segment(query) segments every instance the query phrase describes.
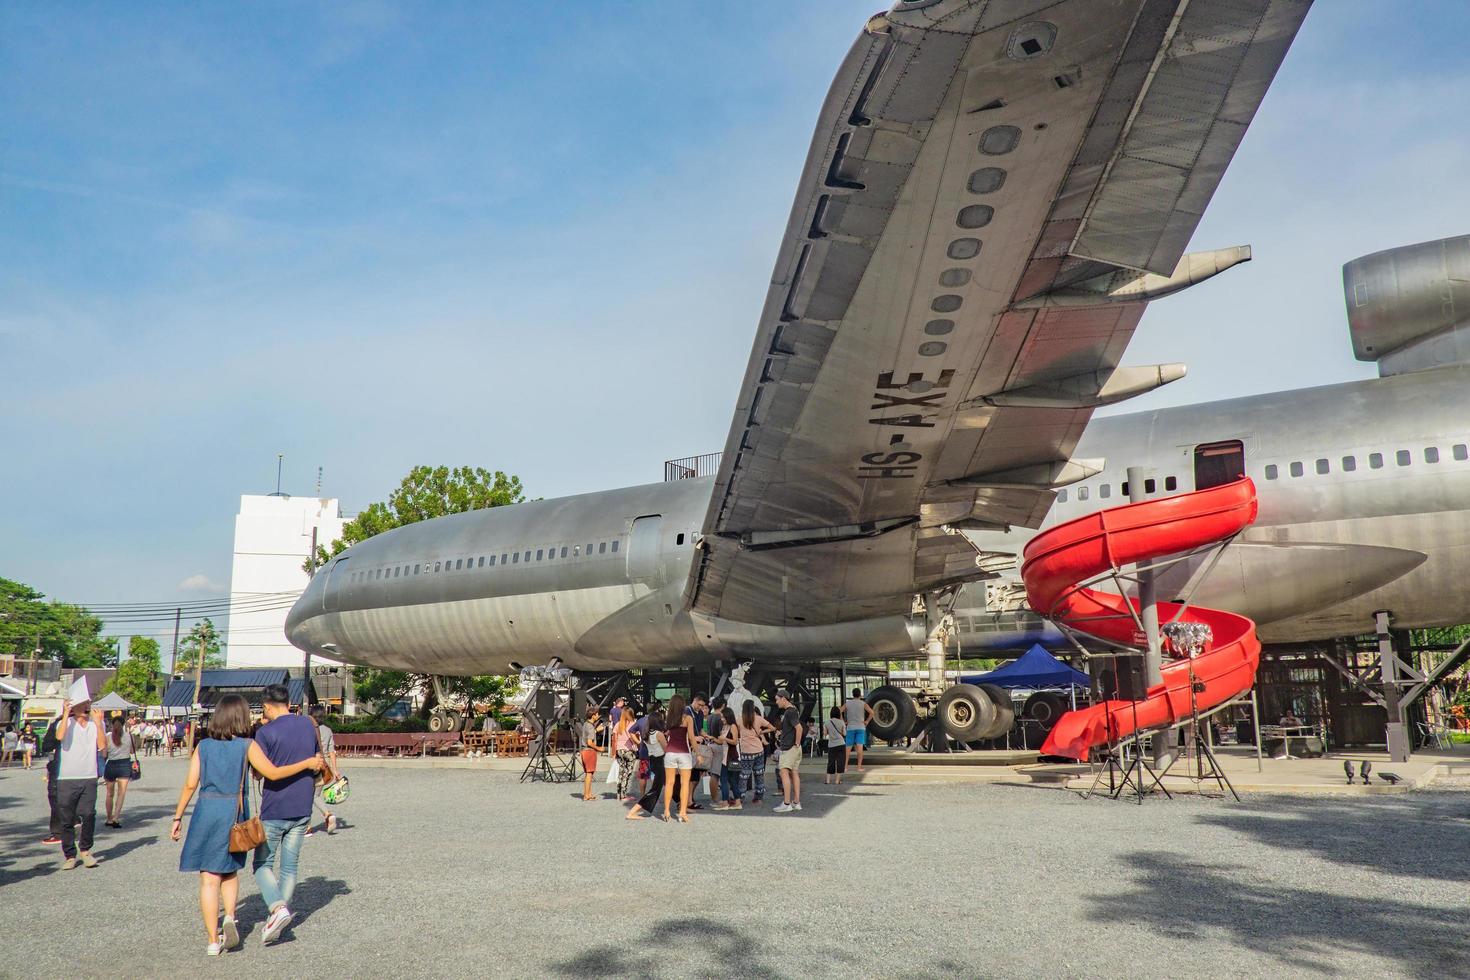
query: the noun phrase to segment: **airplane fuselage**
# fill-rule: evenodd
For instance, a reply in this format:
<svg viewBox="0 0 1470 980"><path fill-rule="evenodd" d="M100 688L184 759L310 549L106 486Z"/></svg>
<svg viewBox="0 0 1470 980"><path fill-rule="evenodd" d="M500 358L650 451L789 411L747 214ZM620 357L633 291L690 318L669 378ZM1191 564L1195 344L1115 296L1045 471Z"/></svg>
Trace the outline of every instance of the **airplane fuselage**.
<svg viewBox="0 0 1470 980"><path fill-rule="evenodd" d="M1390 610L1398 627L1462 623L1470 612L1461 587L1470 565L1470 367L1456 367L1094 420L1076 454L1107 459L1103 472L1064 489L1047 519L1048 525L1128 501L1124 471L1138 465L1150 473L1146 496L1185 492L1231 477L1236 466L1257 484L1261 515L1205 577L1200 559L1167 572L1163 588L1256 618L1266 641L1296 641L1369 631L1376 610ZM711 619L685 610L683 597L714 481L689 479L458 514L400 528L355 545L320 571L292 612L286 629L293 643L347 662L446 674L491 673L559 657L575 669L592 670L750 658L772 661L910 658L922 644L922 625L899 616L827 626L768 627ZM983 648L1018 647L1045 629L991 583L972 583L956 602L957 618L984 625L974 636ZM981 550L1019 553L1034 530L966 532Z"/></svg>

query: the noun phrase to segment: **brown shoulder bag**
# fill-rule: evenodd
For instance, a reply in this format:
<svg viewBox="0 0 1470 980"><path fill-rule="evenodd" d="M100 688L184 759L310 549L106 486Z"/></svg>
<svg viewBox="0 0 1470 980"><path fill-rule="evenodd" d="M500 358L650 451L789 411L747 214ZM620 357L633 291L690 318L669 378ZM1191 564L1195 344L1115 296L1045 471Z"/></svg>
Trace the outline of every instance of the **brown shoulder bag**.
<svg viewBox="0 0 1470 980"><path fill-rule="evenodd" d="M228 849L232 853L250 852L264 842L266 837L263 825L258 815L252 815L248 819L238 820L231 826ZM247 752L243 765L239 792L237 796L237 819L241 814L243 807L243 797L246 781L250 768Z"/></svg>

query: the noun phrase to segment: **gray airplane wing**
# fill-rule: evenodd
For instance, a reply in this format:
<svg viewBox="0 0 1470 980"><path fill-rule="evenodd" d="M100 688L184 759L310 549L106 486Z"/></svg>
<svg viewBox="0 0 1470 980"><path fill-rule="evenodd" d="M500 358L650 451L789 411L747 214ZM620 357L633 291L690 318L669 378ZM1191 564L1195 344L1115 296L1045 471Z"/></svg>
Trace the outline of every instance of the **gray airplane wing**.
<svg viewBox="0 0 1470 980"><path fill-rule="evenodd" d="M814 625L908 611L909 595L985 576L984 559L955 527L1039 526L1059 486L1089 474L1087 463L1069 459L1094 407L1176 378L1172 366L1119 370L1119 361L1149 298L1179 289L1249 256L1245 249L1185 257L1183 251L1310 5L1308 0L909 0L870 20L838 72L820 116L746 371L686 599L696 612L745 622Z"/></svg>

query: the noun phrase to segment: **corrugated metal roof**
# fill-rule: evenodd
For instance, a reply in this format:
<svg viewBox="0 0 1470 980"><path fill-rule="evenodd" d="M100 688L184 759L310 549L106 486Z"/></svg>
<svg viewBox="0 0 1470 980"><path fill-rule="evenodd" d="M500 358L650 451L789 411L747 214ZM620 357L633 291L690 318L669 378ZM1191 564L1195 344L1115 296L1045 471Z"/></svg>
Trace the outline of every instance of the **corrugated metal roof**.
<svg viewBox="0 0 1470 980"><path fill-rule="evenodd" d="M285 668L270 669L215 669L202 671L200 683L200 703L207 707L216 702L223 693L243 693L254 707L260 704L259 692L271 684L287 683L289 676ZM182 678L170 682L161 701L164 706L190 708L194 700L194 682L192 678ZM290 703L299 703L299 680L291 679L288 686L291 692Z"/></svg>

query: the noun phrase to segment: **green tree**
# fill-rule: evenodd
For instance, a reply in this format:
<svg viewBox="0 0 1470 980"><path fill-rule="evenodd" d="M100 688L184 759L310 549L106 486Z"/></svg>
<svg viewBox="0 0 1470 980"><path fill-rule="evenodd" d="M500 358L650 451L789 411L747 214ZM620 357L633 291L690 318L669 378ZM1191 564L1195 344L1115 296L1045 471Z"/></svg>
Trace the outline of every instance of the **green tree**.
<svg viewBox="0 0 1470 980"><path fill-rule="evenodd" d="M204 652L203 669L211 669L225 667L225 661L223 653L224 644L210 618L206 617L194 625L186 636L180 639L177 659L173 668L175 673L194 670L201 646Z"/></svg>
<svg viewBox="0 0 1470 980"><path fill-rule="evenodd" d="M160 648L157 640L142 636L132 636L129 642L127 659L119 664L116 675L103 688L102 693L116 692L121 696L137 704L151 704L155 699L155 681L161 670Z"/></svg>
<svg viewBox="0 0 1470 980"><path fill-rule="evenodd" d="M436 517L523 502L525 498L520 478L500 471L493 472L480 467L431 467L415 466L383 503L373 503L344 526L342 537L332 542L329 548L319 546L314 565L318 568L353 544L389 530ZM359 701L376 706L380 713L403 697L422 694L421 714L426 716L437 701L428 674L354 667L354 687ZM502 707L515 682L492 674L474 677L446 679L446 692L469 703L488 702L494 711Z"/></svg>
<svg viewBox="0 0 1470 980"><path fill-rule="evenodd" d="M72 604L45 601L44 594L22 583L0 578L0 649L19 657L31 657L39 642L41 659L58 659L65 667L88 668L113 666L118 662L114 638L102 636L103 622L83 607Z"/></svg>
<svg viewBox="0 0 1470 980"><path fill-rule="evenodd" d="M436 517L523 502L525 498L519 478L500 471L492 472L480 467L461 466L456 468L415 466L385 501L372 504L343 526L342 537L332 542L330 548L319 545L315 565L319 567L351 545L391 529Z"/></svg>

